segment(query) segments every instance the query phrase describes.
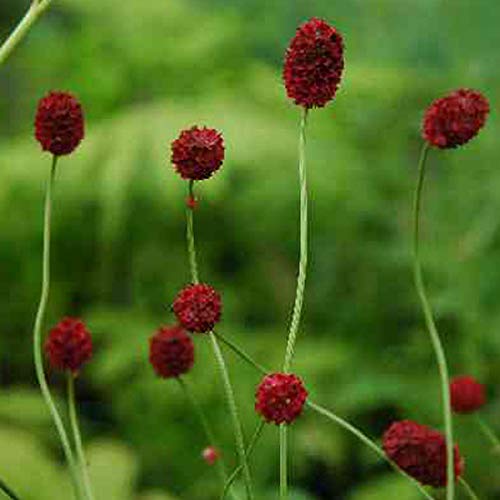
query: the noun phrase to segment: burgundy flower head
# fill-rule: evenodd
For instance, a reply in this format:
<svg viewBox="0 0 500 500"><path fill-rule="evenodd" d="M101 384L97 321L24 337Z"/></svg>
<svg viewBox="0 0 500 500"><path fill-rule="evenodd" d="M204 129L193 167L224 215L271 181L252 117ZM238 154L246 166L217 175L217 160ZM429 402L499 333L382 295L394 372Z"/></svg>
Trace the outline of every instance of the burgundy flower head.
<svg viewBox="0 0 500 500"><path fill-rule="evenodd" d="M402 470L422 484L437 487L442 487L447 485L446 468L446 444L445 437L439 432L417 423L409 420L394 422L383 435L383 448L388 458L398 465ZM454 446L454 465L455 479L463 473L463 462L459 454L458 446Z"/></svg>
<svg viewBox="0 0 500 500"><path fill-rule="evenodd" d="M180 326L176 325L168 327L161 327L150 340L150 349L149 360L157 375L163 378L167 378L178 377L190 370L194 362L194 346L192 340L185 330Z"/></svg>
<svg viewBox="0 0 500 500"><path fill-rule="evenodd" d="M299 27L286 52L283 74L284 81L288 97L297 104L305 108L322 107L334 98L341 79L344 66L343 48L343 40L341 34L333 27L324 21L317 18L313 18Z"/></svg>
<svg viewBox="0 0 500 500"><path fill-rule="evenodd" d="M45 352L50 364L53 369L64 371L70 370L75 376L79 371L84 363L90 360L92 356L93 349L91 336L84 323L79 319L67 317L58 323L55 327L51 329L45 342L44 347Z"/></svg>
<svg viewBox="0 0 500 500"><path fill-rule="evenodd" d="M218 449L212 446L209 446L204 449L202 453L202 457L207 464L210 465L214 465L220 457L220 453Z"/></svg>
<svg viewBox="0 0 500 500"><path fill-rule="evenodd" d="M35 136L44 151L48 151L54 155L59 156L69 154L74 151L84 137L84 119L82 107L76 98L71 93L52 91L39 101L35 121Z"/></svg>
<svg viewBox="0 0 500 500"><path fill-rule="evenodd" d="M455 148L468 142L476 136L485 123L489 110L488 100L479 92L471 89L459 89L431 103L425 113L422 128L422 136L427 142L436 147L442 149Z"/></svg>
<svg viewBox="0 0 500 500"><path fill-rule="evenodd" d="M195 180L202 180L207 179L222 166L224 158L224 144L222 134L216 130L210 128L194 126L190 129L182 131L177 139L172 142L171 149L172 151L171 160L176 170L184 179Z"/></svg>
<svg viewBox="0 0 500 500"><path fill-rule="evenodd" d="M273 422L277 424L293 422L301 413L308 394L300 378L293 374L278 373L274 373L264 377L258 387L256 393L255 410L268 422Z"/></svg>
<svg viewBox="0 0 500 500"><path fill-rule="evenodd" d="M486 402L486 396L484 386L471 376L459 376L452 379L450 383L450 389L451 405L454 412L463 414L475 412L483 406Z"/></svg>
<svg viewBox="0 0 500 500"><path fill-rule="evenodd" d="M173 305L173 310L180 324L189 331L200 333L211 331L220 320L222 306L221 297L214 288L206 284L194 284L188 286L181 290L175 299Z"/></svg>

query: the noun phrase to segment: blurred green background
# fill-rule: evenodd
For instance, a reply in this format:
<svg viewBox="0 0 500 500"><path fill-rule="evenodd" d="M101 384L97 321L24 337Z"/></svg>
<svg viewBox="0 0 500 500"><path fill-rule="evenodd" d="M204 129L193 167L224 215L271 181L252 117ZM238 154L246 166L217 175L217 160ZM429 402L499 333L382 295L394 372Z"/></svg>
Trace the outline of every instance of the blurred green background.
<svg viewBox="0 0 500 500"><path fill-rule="evenodd" d="M88 134L77 153L60 161L53 224L53 283L46 329L64 315L82 316L95 336L95 358L84 370L77 386L83 426L98 500L216 499L218 485L215 472L199 458L205 439L176 382L156 379L147 361L148 339L159 325L173 321L168 307L177 290L189 280L185 246L184 201L186 186L169 165L169 145L181 128L203 123L223 130L228 151L224 167L214 178L199 185L200 207L195 216L202 277L223 292L225 310L221 330L268 366L280 367L294 292L298 252L297 142L299 110L286 99L280 76L283 53L298 24L314 15L326 18L346 36L346 71L336 100L326 108L311 112L307 149L311 205L311 254L304 315L295 366L314 398L377 438L394 419L411 418L442 429L437 369L411 281L411 199L420 144L419 129L422 112L431 100L458 86L477 87L490 99L492 110L486 129L462 150L431 153L424 203L423 254L426 278L453 374L470 373L487 383L490 399L483 416L500 432L500 191L498 102L500 97L500 4L491 0L310 0L302 2L287 0L57 0L0 72L0 472L25 500L70 499L58 440L36 386L31 354L31 330L40 288L43 189L50 162L33 138L32 122L37 100L50 89L72 90L84 102ZM290 476L295 500L330 499L366 500L419 498L410 486L347 433L308 411L292 429ZM206 337L196 339L197 363L189 379L219 437L228 466L236 464L230 422ZM500 498L500 463L471 418L456 418L456 436L466 460L466 476L482 498ZM251 462L259 500L277 499L278 465L278 429L267 427ZM252 400L259 375L226 352L247 436L257 423ZM1 0L0 35L3 40L26 9L28 1ZM64 403L64 380L51 374L51 384Z"/></svg>

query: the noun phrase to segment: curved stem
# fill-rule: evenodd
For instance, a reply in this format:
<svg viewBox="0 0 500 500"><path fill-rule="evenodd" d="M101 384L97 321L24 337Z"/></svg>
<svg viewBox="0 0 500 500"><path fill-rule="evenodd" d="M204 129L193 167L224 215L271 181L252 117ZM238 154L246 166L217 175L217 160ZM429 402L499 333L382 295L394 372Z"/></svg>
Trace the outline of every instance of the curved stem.
<svg viewBox="0 0 500 500"><path fill-rule="evenodd" d="M356 437L376 453L380 457L389 463L397 472L411 481L427 499L433 499L434 497L429 494L415 479L408 475L387 457L382 449L362 432L358 429L343 419L332 412L321 406L309 400L306 403L308 407L342 427Z"/></svg>
<svg viewBox="0 0 500 500"><path fill-rule="evenodd" d="M35 321L33 333L33 349L36 374L43 397L48 407L57 430L69 468L74 489L79 499L81 495L81 490L73 454L67 434L61 418L51 395L44 371L43 365L41 339L41 332L47 306L50 286L50 248L51 226L52 193L55 176L57 161L57 156L54 156L46 188L44 219L43 244L43 256L42 287L40 299Z"/></svg>
<svg viewBox="0 0 500 500"><path fill-rule="evenodd" d="M2 480L0 478L0 491L6 496L12 500L20 500L18 496L14 493L12 489L8 487L6 483Z"/></svg>
<svg viewBox="0 0 500 500"><path fill-rule="evenodd" d="M495 451L500 451L500 440L488 424L478 415L476 415L476 419L481 430L486 437L492 444Z"/></svg>
<svg viewBox="0 0 500 500"><path fill-rule="evenodd" d="M195 411L203 428L208 445L216 446L216 441L206 416L202 408L186 381L183 378L179 377L177 379L186 397ZM217 461L216 467L219 475L220 480L223 486L226 484L226 472L223 458L221 456Z"/></svg>
<svg viewBox="0 0 500 500"><path fill-rule="evenodd" d="M460 477L459 481L468 495L472 500L479 500L479 497L477 496L472 488L464 478Z"/></svg>
<svg viewBox="0 0 500 500"><path fill-rule="evenodd" d="M214 354L223 383L226 397L232 420L234 433L239 460L243 470L247 499L252 500L253 496L250 472L245 453L245 446L242 428L232 387L224 357L214 333L209 333ZM197 263L194 230L193 212L191 208L187 208L187 233L186 231L191 277L193 283L199 283L199 279ZM193 188L193 181L189 182L189 195L194 197Z"/></svg>
<svg viewBox="0 0 500 500"><path fill-rule="evenodd" d="M428 143L424 143L418 167L418 177L414 199L414 278L415 284L421 304L426 324L437 361L440 375L444 422L446 439L447 463L447 500L453 500L455 480L454 473L454 462L453 429L450 403L449 384L449 375L444 351L433 317L432 309L427 297L422 275L419 250L419 228L422 190L425 176L425 169L427 156L429 149Z"/></svg>
<svg viewBox="0 0 500 500"><path fill-rule="evenodd" d="M52 0L33 0L28 10L17 26L14 30L0 47L0 66L4 63L13 51L24 38L27 34L33 25L40 16L50 5Z"/></svg>
<svg viewBox="0 0 500 500"><path fill-rule="evenodd" d="M254 433L247 447L246 452L247 460L249 459L260 437L265 424L265 420L260 420ZM225 485L221 496L221 500L224 500L230 487L242 470L242 466L240 464L228 478Z"/></svg>
<svg viewBox="0 0 500 500"><path fill-rule="evenodd" d="M78 420L76 408L76 403L74 383L74 375L68 371L67 378L68 404L69 410L69 417L75 445L80 469L82 478L83 489L88 500L93 500L94 497L88 472L87 462L85 457L81 435Z"/></svg>

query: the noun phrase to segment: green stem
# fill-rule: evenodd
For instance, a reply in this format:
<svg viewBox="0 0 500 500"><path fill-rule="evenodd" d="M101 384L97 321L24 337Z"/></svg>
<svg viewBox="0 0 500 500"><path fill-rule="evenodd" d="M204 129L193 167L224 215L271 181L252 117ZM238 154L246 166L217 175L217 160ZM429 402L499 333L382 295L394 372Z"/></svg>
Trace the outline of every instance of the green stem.
<svg viewBox="0 0 500 500"><path fill-rule="evenodd" d="M48 407L57 430L69 468L72 481L75 492L79 499L81 496L81 490L74 457L66 431L49 389L43 366L41 339L41 333L48 301L50 282L50 249L51 227L52 194L55 176L57 160L57 156L54 156L46 188L44 220L43 245L43 256L42 287L40 299L35 321L33 333L33 347L35 368L38 381L44 399Z"/></svg>
<svg viewBox="0 0 500 500"><path fill-rule="evenodd" d="M454 496L455 477L454 476L454 457L452 417L450 404L449 383L449 375L444 351L433 317L432 309L427 297L422 275L419 250L419 228L422 190L425 176L425 169L427 156L429 149L428 143L424 143L421 154L418 167L418 177L414 199L414 280L424 315L426 324L437 360L440 376L443 407L443 415L445 428L447 459L447 500L453 500Z"/></svg>
<svg viewBox="0 0 500 500"><path fill-rule="evenodd" d="M289 331L284 364L283 371L287 372L290 367L294 353L297 335L300 322L304 296L307 266L308 250L307 246L308 240L308 211L307 188L305 153L305 136L307 121L308 110L305 108L302 115L300 126L299 149L299 171L300 193L300 250L299 271L297 280L296 295Z"/></svg>
<svg viewBox="0 0 500 500"><path fill-rule="evenodd" d="M214 333L209 333L214 354L224 386L227 403L230 411L237 450L240 462L243 468L244 477L247 499L252 500L253 498L250 470L246 459L244 439L233 390L224 358L216 337ZM191 278L193 283L199 283L194 232L194 228L193 211L189 207L187 210L187 241ZM193 189L194 183L190 180L189 187L189 196L194 196Z"/></svg>
<svg viewBox="0 0 500 500"><path fill-rule="evenodd" d="M75 445L82 479L83 489L88 500L93 500L94 496L92 490L90 478L89 478L87 462L85 457L76 408L76 403L74 383L74 375L70 372L67 373L67 386L69 413L70 423L73 435Z"/></svg>
<svg viewBox="0 0 500 500"><path fill-rule="evenodd" d="M198 417L203 428L208 445L216 447L216 441L206 416L202 408L186 381L183 378L179 377L177 379L186 397L190 403ZM220 480L223 486L226 484L226 474L223 457L220 457L217 461L216 466Z"/></svg>
<svg viewBox="0 0 500 500"><path fill-rule="evenodd" d="M27 34L36 21L51 4L52 0L33 0L28 10L15 29L5 41L0 48L0 66L4 63L13 51Z"/></svg>
<svg viewBox="0 0 500 500"><path fill-rule="evenodd" d="M500 451L500 440L488 424L478 415L476 415L476 419L481 430L486 437L491 443L493 445L493 449L498 452Z"/></svg>
<svg viewBox="0 0 500 500"><path fill-rule="evenodd" d="M464 489L468 495L472 500L479 500L479 497L477 496L472 488L464 478L460 477L459 481Z"/></svg>
<svg viewBox="0 0 500 500"><path fill-rule="evenodd" d="M288 460L287 459L288 446L287 425L282 423L279 427L279 432L280 468L280 500L286 500L288 496L287 465Z"/></svg>
<svg viewBox="0 0 500 500"><path fill-rule="evenodd" d="M219 340L244 360L251 365L258 371L262 373L263 375L267 375L270 371L268 370L256 361L233 342L224 336L220 332L213 332L217 339Z"/></svg>
<svg viewBox="0 0 500 500"><path fill-rule="evenodd" d="M249 459L260 437L265 424L265 420L260 420L254 433L247 447L246 452L247 459ZM230 487L242 470L242 466L240 464L228 478L224 487L220 500L224 500Z"/></svg>
<svg viewBox="0 0 500 500"><path fill-rule="evenodd" d="M426 498L433 499L434 497L429 494L417 481L408 475L387 457L383 450L373 441L358 429L343 419L327 409L309 400L306 403L308 407L332 421L340 426L355 436L379 456L390 464L397 472L411 481Z"/></svg>
<svg viewBox="0 0 500 500"><path fill-rule="evenodd" d="M0 479L0 491L5 494L4 495L13 500L20 500L18 496L13 492L13 490L8 487L4 481Z"/></svg>

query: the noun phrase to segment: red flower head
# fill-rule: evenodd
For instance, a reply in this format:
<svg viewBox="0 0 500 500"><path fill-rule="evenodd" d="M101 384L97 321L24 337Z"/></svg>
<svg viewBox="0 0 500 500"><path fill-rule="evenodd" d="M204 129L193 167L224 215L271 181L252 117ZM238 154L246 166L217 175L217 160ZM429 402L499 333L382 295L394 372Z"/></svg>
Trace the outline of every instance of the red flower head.
<svg viewBox="0 0 500 500"><path fill-rule="evenodd" d="M67 317L60 321L55 327L51 329L44 345L46 355L52 368L63 371L68 370L72 372L76 375L84 363L90 360L92 356L93 349L91 336L84 323L79 319Z"/></svg>
<svg viewBox="0 0 500 500"><path fill-rule="evenodd" d="M190 129L182 131L177 139L173 141L171 147L172 153L171 160L175 168L182 178L193 180L202 180L208 178L221 167L224 159L224 144L222 134L216 130L204 127L202 128L195 126Z"/></svg>
<svg viewBox="0 0 500 500"><path fill-rule="evenodd" d="M454 412L463 414L472 413L481 408L486 402L485 387L471 376L459 376L452 379L450 383L450 389L451 405Z"/></svg>
<svg viewBox="0 0 500 500"><path fill-rule="evenodd" d="M189 331L201 333L211 331L220 320L222 307L221 298L215 289L206 284L194 284L186 287L178 294L173 304L173 310L180 324Z"/></svg>
<svg viewBox="0 0 500 500"><path fill-rule="evenodd" d="M468 89L459 89L442 98L435 100L427 109L424 116L422 128L422 135L425 140L435 147L443 149L458 147L466 143L476 136L485 123L489 110L488 100L479 92Z"/></svg>
<svg viewBox="0 0 500 500"><path fill-rule="evenodd" d="M207 464L210 465L214 465L220 457L220 453L218 449L212 446L209 446L204 449L202 453L202 457Z"/></svg>
<svg viewBox="0 0 500 500"><path fill-rule="evenodd" d="M437 487L442 487L447 485L446 468L446 444L445 437L439 432L409 420L394 422L383 435L383 448L388 458L398 465L402 470L422 484ZM463 473L463 462L459 454L458 446L454 446L454 463L455 479Z"/></svg>
<svg viewBox="0 0 500 500"><path fill-rule="evenodd" d="M264 377L258 387L256 393L255 410L268 422L273 422L277 424L293 422L301 413L308 394L300 378L293 374L278 373L274 373Z"/></svg>
<svg viewBox="0 0 500 500"><path fill-rule="evenodd" d="M286 52L283 74L284 81L288 97L294 100L296 104L305 108L322 107L334 98L341 79L344 66L343 49L343 40L341 34L333 27L324 21L317 18L313 18L299 27Z"/></svg>
<svg viewBox="0 0 500 500"><path fill-rule="evenodd" d="M194 363L194 346L192 340L184 329L179 325L168 327L161 327L150 340L150 349L149 360L157 375L163 378L168 378L177 377L189 371Z"/></svg>
<svg viewBox="0 0 500 500"><path fill-rule="evenodd" d="M57 156L69 154L74 151L84 137L84 118L82 108L79 102L72 94L65 92L53 92L48 94L39 101L35 121L35 136L44 151L48 151Z"/></svg>

